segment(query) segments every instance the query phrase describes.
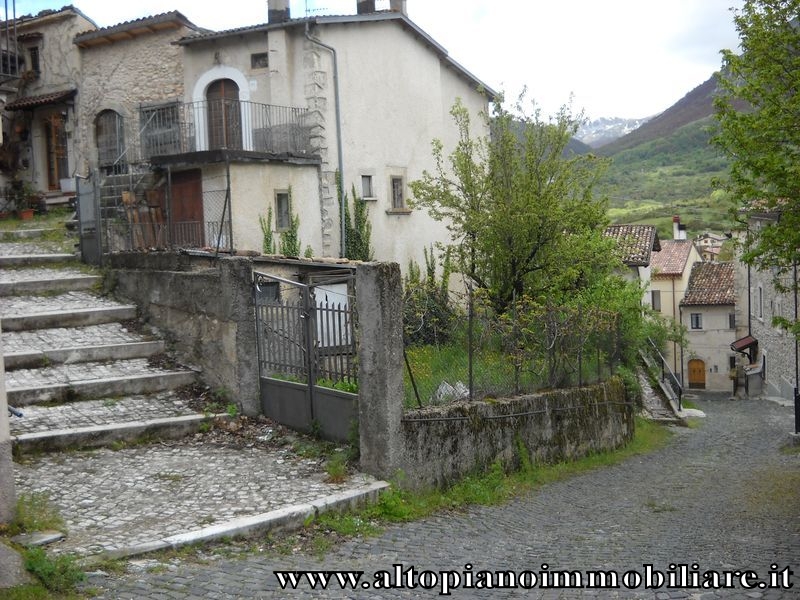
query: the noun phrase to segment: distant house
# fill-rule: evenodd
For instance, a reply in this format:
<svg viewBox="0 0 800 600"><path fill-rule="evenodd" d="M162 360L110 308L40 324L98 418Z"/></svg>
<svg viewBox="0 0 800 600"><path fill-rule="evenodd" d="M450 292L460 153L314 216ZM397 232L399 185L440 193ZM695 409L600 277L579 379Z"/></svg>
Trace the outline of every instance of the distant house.
<svg viewBox="0 0 800 600"><path fill-rule="evenodd" d="M199 30L180 13L170 12L76 36L84 62L85 93L81 99L81 133L85 146L86 170L100 177L103 200L126 208L117 214L143 229L138 246L149 246L158 228L151 218L170 220L169 238L185 246L262 252L266 227L279 239L296 218L301 246L320 258L343 256L343 212L337 180L353 203L353 192L367 203L375 259L398 261L404 267L410 259L422 263L424 248L449 237L445 224L433 220L426 211L410 209L408 183L434 167L430 142L439 138L447 149L455 147L458 133L448 111L459 97L475 120L475 135L488 133L479 116L495 93L448 55L447 51L408 18L404 2L392 0L390 10L375 11L375 2L353 0L358 14L291 19L288 0L270 2L268 23L219 32ZM119 235L118 242L137 244Z"/></svg>
<svg viewBox="0 0 800 600"><path fill-rule="evenodd" d="M654 254L660 252L661 246L655 226L649 225L633 225L617 224L606 227L603 234L606 238L613 239L616 243L619 254L626 269L622 275L627 280L640 282L644 292L643 303L649 305L651 298L649 292L651 276L651 265Z"/></svg>
<svg viewBox="0 0 800 600"><path fill-rule="evenodd" d="M56 10L45 10L34 16L28 15L0 23L0 44L3 48L0 99L4 100L2 147L0 154L0 169L6 186L13 180L24 182L32 189L42 193L52 202L60 202L74 192L74 176L78 168L74 135L78 122L75 103L82 81L79 51L70 42L77 33L97 28L93 22L72 5Z"/></svg>
<svg viewBox="0 0 800 600"><path fill-rule="evenodd" d="M729 239L728 236L707 232L694 237L694 242L704 261L713 261L718 259L723 243Z"/></svg>
<svg viewBox="0 0 800 600"><path fill-rule="evenodd" d="M650 304L653 310L666 318L671 319L676 323L680 323L680 304L684 297L688 288L690 275L694 264L700 262L701 258L695 246L691 241L685 239L661 240L661 250L654 254L651 263ZM665 355L673 372L683 378L680 362L680 348L676 342L667 346Z"/></svg>
<svg viewBox="0 0 800 600"><path fill-rule="evenodd" d="M696 262L692 267L686 292L680 303L680 322L687 327L688 347L684 354L685 365L681 370L687 374L686 387L691 388L723 391L732 389L731 372L735 367L736 356L730 346L736 335L735 308L736 304L734 266L731 262Z"/></svg>
<svg viewBox="0 0 800 600"><path fill-rule="evenodd" d="M774 318L781 317L791 321L798 319L797 270L791 267L781 275L777 269L760 269L737 261L736 286L741 298L746 299L739 311L741 317L737 323L737 337L730 347L739 355L740 370L744 391L750 397L770 396L793 401L798 385L798 372L800 368L797 339L789 331L773 322ZM770 226L779 216L778 212L751 211L748 215L750 229L755 230ZM782 291L776 285L776 276L780 280Z"/></svg>

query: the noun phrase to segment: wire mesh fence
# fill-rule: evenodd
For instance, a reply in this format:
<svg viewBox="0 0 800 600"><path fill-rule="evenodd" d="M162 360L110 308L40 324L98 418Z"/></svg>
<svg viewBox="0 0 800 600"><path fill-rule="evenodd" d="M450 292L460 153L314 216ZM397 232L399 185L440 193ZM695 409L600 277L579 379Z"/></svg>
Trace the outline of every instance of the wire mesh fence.
<svg viewBox="0 0 800 600"><path fill-rule="evenodd" d="M408 407L441 404L460 400L508 397L542 390L584 385L608 379L620 361L618 316L614 313L589 306L541 306L525 298L515 299L505 312L499 313L481 299L479 294L445 295L429 290L406 293L405 332L406 391L405 402Z"/></svg>

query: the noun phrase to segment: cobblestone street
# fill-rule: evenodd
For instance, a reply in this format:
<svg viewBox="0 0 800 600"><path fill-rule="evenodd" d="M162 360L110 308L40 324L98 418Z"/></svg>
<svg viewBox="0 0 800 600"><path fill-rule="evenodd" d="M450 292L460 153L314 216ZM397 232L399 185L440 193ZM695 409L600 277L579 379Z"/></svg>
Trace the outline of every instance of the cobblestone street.
<svg viewBox="0 0 800 600"><path fill-rule="evenodd" d="M323 556L250 554L238 559L220 558L201 565L188 562L130 563L128 575L92 575L87 583L102 598L278 598L291 597L362 598L437 597L439 589L345 590L333 585L326 591L312 591L304 581L296 591L280 590L274 570L365 570L364 581L372 581L373 571L392 570L395 563L419 570L474 570L530 570L538 573L546 563L550 570L643 570L646 563L663 572L673 564L697 564L698 570L753 570L765 580L770 570L793 569L794 590L681 590L677 589L561 590L461 589L451 592L456 598L796 598L800 541L800 453L782 451L793 423L793 409L764 400L730 401L722 394L701 394L695 402L707 416L696 428L677 428L670 446L657 452L546 486L503 506L482 507L387 528L379 537L351 540Z"/></svg>

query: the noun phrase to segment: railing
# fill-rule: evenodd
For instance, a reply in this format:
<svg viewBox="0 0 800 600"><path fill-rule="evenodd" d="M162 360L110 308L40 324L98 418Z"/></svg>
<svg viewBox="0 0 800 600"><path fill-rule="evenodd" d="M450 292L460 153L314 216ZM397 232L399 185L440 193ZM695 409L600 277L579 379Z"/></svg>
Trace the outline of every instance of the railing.
<svg viewBox="0 0 800 600"><path fill-rule="evenodd" d="M306 109L263 104L253 102L221 99L183 104L174 103L141 109L141 119L144 124L141 133L142 156L146 159L191 152L222 149L241 150L274 154L305 156L316 153L311 144L311 117Z"/></svg>
<svg viewBox="0 0 800 600"><path fill-rule="evenodd" d="M661 373L661 381L667 385L674 395L678 406L678 410L682 410L682 399L683 387L676 375L671 369L667 361L651 338L647 340L651 346L654 357L658 360Z"/></svg>

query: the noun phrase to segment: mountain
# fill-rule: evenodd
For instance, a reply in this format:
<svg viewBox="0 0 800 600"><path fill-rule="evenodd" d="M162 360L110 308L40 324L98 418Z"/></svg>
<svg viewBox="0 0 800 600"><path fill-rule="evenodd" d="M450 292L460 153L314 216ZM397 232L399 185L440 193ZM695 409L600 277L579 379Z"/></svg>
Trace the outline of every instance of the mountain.
<svg viewBox="0 0 800 600"><path fill-rule="evenodd" d="M707 81L693 89L675 104L663 112L648 120L638 128L614 141L604 145L599 153L604 155L611 156L625 150L669 135L686 125L714 115L713 99L717 90L716 75L712 75Z"/></svg>
<svg viewBox="0 0 800 600"><path fill-rule="evenodd" d="M589 121L581 125L577 133L576 138L593 149L597 149L626 135L640 127L649 120L649 118L639 119L626 119L616 117L612 118L602 118Z"/></svg>

